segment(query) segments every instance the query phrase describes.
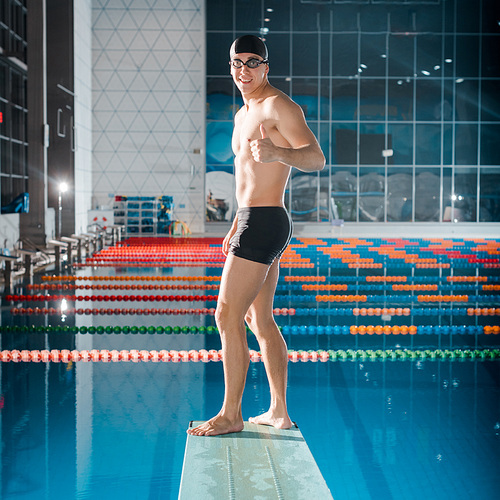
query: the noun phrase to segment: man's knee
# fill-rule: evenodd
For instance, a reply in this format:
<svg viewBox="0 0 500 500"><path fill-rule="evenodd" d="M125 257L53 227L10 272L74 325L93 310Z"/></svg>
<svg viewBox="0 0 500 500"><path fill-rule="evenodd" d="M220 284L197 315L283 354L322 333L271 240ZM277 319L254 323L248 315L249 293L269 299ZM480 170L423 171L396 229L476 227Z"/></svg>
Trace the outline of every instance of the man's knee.
<svg viewBox="0 0 500 500"><path fill-rule="evenodd" d="M239 324L243 324L243 316L237 313L234 308L223 302L218 302L214 317L220 332L229 327L233 327Z"/></svg>

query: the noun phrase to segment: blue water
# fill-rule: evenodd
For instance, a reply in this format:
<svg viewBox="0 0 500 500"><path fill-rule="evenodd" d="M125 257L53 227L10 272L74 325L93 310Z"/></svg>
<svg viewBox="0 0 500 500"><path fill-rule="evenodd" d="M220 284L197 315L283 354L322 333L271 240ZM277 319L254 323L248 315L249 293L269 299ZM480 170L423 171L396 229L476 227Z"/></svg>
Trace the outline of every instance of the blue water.
<svg viewBox="0 0 500 500"><path fill-rule="evenodd" d="M219 411L223 395L222 364L216 362L156 363L150 362L80 363L0 363L1 497L6 500L119 498L124 500L177 498L189 420L207 419ZM467 360L357 361L289 363L289 414L300 428L335 499L497 499L500 486L500 362ZM91 334L2 332L0 349L218 349L220 345L217 335ZM285 336L290 349L324 349L418 347L447 348L497 346L497 335L381 335L290 335ZM11 304L3 300L1 325L146 325L213 326L213 317L196 315L174 316L76 315L65 318L39 315L11 316ZM244 419L268 409L269 392L263 363L250 363L243 403ZM423 318L394 318L402 324L463 324L498 324L498 317L472 318L448 315ZM279 325L361 324L360 318L320 315L278 317ZM115 274L114 269L85 269L75 274ZM194 272L211 275L221 270L196 268ZM298 307L294 303L280 302L279 307ZM127 293L78 291L82 294ZM174 272L181 275L194 271L183 268ZM161 271L152 269L141 273L153 275ZM362 318L365 324L381 320ZM133 268L126 273L139 274ZM257 347L250 336L251 347Z"/></svg>

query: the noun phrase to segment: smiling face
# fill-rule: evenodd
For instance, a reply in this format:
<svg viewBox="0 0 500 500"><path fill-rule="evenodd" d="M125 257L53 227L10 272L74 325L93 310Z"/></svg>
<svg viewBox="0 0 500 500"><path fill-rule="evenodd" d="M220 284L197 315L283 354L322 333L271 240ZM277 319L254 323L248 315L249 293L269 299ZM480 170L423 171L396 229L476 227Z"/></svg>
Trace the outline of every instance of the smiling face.
<svg viewBox="0 0 500 500"><path fill-rule="evenodd" d="M267 83L267 76L269 69L268 63L263 63L254 68L249 68L247 64L241 64L240 68L233 67L232 61L238 60L244 63L248 63L249 60L254 60L263 61L262 57L258 55L250 53L237 53L231 59L231 74L236 85L243 96L253 93Z"/></svg>

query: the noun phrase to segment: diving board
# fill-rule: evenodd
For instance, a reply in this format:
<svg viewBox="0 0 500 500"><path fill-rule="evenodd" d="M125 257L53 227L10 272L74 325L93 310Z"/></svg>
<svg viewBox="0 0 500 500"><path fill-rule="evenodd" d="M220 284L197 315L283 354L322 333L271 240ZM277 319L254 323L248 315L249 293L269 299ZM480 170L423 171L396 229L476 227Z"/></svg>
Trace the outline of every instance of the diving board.
<svg viewBox="0 0 500 500"><path fill-rule="evenodd" d="M191 500L196 499L213 500L290 500L333 499L330 491L300 431L296 425L287 430L279 430L272 427L245 422L243 431L219 436L198 436L188 435L186 445L179 495L179 500ZM195 427L203 422L191 422L190 427Z"/></svg>

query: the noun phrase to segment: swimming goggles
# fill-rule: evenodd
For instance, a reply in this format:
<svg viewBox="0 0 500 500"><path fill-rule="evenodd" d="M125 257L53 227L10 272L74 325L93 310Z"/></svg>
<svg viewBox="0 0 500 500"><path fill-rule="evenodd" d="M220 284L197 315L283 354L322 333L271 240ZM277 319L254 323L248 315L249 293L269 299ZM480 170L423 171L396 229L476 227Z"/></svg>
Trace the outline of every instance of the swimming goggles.
<svg viewBox="0 0 500 500"><path fill-rule="evenodd" d="M244 65L251 69L255 69L256 68L262 64L267 64L268 60L267 59L263 60L260 60L255 58L251 58L246 62L241 61L243 60L237 59L233 59L228 63L234 68L239 69L243 67Z"/></svg>

